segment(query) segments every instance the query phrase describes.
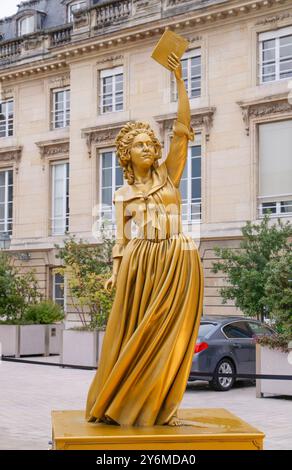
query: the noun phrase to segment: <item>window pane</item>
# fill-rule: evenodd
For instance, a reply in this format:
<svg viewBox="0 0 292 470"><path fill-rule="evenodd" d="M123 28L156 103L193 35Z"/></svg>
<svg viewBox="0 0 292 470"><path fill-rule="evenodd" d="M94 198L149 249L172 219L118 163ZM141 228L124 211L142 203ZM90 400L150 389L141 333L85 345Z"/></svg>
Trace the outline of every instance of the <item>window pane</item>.
<svg viewBox="0 0 292 470"><path fill-rule="evenodd" d="M274 74L276 69L274 64L266 64L268 65L263 65L263 74L265 75L269 75Z"/></svg>
<svg viewBox="0 0 292 470"><path fill-rule="evenodd" d="M277 210L276 209L276 203L274 202L269 202L265 203L262 203L262 214L276 214Z"/></svg>
<svg viewBox="0 0 292 470"><path fill-rule="evenodd" d="M10 170L8 172L8 183L9 185L13 184L13 172L14 171ZM0 183L1 185L1 181Z"/></svg>
<svg viewBox="0 0 292 470"><path fill-rule="evenodd" d="M183 200L187 200L187 195L188 197L187 190L187 180L181 180L180 187L181 196Z"/></svg>
<svg viewBox="0 0 292 470"><path fill-rule="evenodd" d="M292 60L288 60L290 61L282 61L280 64L280 71L292 71Z"/></svg>
<svg viewBox="0 0 292 470"><path fill-rule="evenodd" d="M123 172L121 167L116 167L116 187L124 185L123 184Z"/></svg>
<svg viewBox="0 0 292 470"><path fill-rule="evenodd" d="M283 46L292 45L292 35L288 35L288 36L281 37L280 40L280 46Z"/></svg>
<svg viewBox="0 0 292 470"><path fill-rule="evenodd" d="M191 156L193 157L197 157L201 156L201 146L199 145L194 145L196 146L191 146Z"/></svg>
<svg viewBox="0 0 292 470"><path fill-rule="evenodd" d="M292 55L292 44L286 46L280 47L280 58L282 58L291 57Z"/></svg>
<svg viewBox="0 0 292 470"><path fill-rule="evenodd" d="M263 47L264 51L266 49L274 48L275 46L275 39L273 39L269 40L263 41Z"/></svg>
<svg viewBox="0 0 292 470"><path fill-rule="evenodd" d="M112 152L104 152L106 153L102 153L102 167L105 168L111 168L112 166Z"/></svg>
<svg viewBox="0 0 292 470"><path fill-rule="evenodd" d="M192 198L200 198L201 196L201 179L192 179Z"/></svg>
<svg viewBox="0 0 292 470"><path fill-rule="evenodd" d="M5 173L6 173L5 171L1 171L0 174L0 187L5 185Z"/></svg>
<svg viewBox="0 0 292 470"><path fill-rule="evenodd" d="M201 177L201 159L199 158L193 158L192 161L192 177Z"/></svg>
<svg viewBox="0 0 292 470"><path fill-rule="evenodd" d="M103 188L102 191L102 203L103 205L107 205L111 206L112 204L112 189L111 187L109 188Z"/></svg>
<svg viewBox="0 0 292 470"><path fill-rule="evenodd" d="M282 201L281 204L281 213L292 213L292 200L288 201Z"/></svg>
<svg viewBox="0 0 292 470"><path fill-rule="evenodd" d="M275 60L275 49L271 49L269 50L263 51L263 61L265 62L270 61L270 62Z"/></svg>
<svg viewBox="0 0 292 470"><path fill-rule="evenodd" d="M248 322L248 324L254 335L272 335L273 333L271 330L263 325L255 323L256 322Z"/></svg>
<svg viewBox="0 0 292 470"><path fill-rule="evenodd" d="M235 322L225 326L223 329L224 332L228 338L251 338L252 336L251 331L250 331L246 322Z"/></svg>
<svg viewBox="0 0 292 470"><path fill-rule="evenodd" d="M102 172L102 183L103 187L106 187L111 186L112 182L112 169L110 168L108 169L104 169Z"/></svg>
<svg viewBox="0 0 292 470"><path fill-rule="evenodd" d="M277 122L262 124L259 125L259 196L278 196L282 194L292 194L292 160L291 156L292 148L292 120L286 120ZM264 202L263 207L267 207L268 201Z"/></svg>

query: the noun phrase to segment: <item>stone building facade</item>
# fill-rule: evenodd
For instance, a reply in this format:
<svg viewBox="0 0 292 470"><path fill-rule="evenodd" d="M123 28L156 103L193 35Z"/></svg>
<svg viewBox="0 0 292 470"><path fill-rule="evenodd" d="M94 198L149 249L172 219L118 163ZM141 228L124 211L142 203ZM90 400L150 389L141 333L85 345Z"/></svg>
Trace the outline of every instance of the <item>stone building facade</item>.
<svg viewBox="0 0 292 470"><path fill-rule="evenodd" d="M71 233L94 244L98 242L93 230L100 205L110 219L114 216L109 205L114 191L121 183L121 171L117 166L114 151L114 139L121 126L130 120L146 120L152 125L163 144L164 157L168 148L177 106L174 84L169 72L151 59L151 52L165 29L171 29L189 40L189 47L183 58L183 69L191 103L192 125L198 137L190 145L188 161L181 185L185 225L197 240L204 266L205 280L204 314L238 314L233 304L222 305L218 289L224 284L224 278L211 272L215 245L238 247L242 227L246 220L258 221L269 207L275 217L292 218L292 0L286 0L72 0L31 0L20 3L16 15L0 20L0 238L3 247L8 242L17 262L25 268L35 268L42 292L60 303L64 303L60 275L53 273L58 263L54 246ZM66 303L70 321L78 319Z"/></svg>

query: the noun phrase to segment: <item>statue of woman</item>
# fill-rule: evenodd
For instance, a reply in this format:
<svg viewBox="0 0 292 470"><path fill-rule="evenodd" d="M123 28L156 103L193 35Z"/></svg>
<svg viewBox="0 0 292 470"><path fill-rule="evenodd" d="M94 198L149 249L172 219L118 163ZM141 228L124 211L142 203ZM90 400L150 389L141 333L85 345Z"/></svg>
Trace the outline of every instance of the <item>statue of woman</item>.
<svg viewBox="0 0 292 470"><path fill-rule="evenodd" d="M101 422L126 426L183 425L176 414L185 390L192 362L202 309L203 295L203 272L198 250L193 240L181 232L181 200L179 185L187 157L188 141L194 137L190 125L190 108L179 59L173 52L168 58L168 63L176 78L178 95L178 116L174 125L172 142L166 160L159 165L158 161L161 156L161 145L148 124L141 122L129 123L122 128L116 139L117 153L127 184L115 191L114 200L116 212L117 238L113 251L113 274L106 284L108 290L116 286L115 298L106 329L99 366L88 393L86 417L89 422ZM138 233L131 239L131 221L136 225Z"/></svg>

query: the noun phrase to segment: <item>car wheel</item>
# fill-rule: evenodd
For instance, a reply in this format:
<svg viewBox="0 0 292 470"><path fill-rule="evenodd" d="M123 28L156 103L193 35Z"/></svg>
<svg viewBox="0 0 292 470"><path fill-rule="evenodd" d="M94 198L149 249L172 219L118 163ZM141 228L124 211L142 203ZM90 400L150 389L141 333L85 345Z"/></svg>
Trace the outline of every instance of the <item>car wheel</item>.
<svg viewBox="0 0 292 470"><path fill-rule="evenodd" d="M213 390L220 391L226 391L230 390L233 386L235 381L234 377L218 377L218 374L222 373L227 374L234 374L235 372L235 367L232 361L226 358L221 360L220 360L216 367L213 379L209 382L210 386Z"/></svg>

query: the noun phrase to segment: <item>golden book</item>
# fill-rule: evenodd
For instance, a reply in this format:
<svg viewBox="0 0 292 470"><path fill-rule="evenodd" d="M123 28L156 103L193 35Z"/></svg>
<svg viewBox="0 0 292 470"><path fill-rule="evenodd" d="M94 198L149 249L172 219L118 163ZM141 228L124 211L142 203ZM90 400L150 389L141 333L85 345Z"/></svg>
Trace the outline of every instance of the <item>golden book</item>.
<svg viewBox="0 0 292 470"><path fill-rule="evenodd" d="M189 44L187 40L181 36L169 30L166 30L161 37L154 49L152 53L151 57L169 70L171 70L168 64L168 57L173 51L177 55L179 59L180 59L186 50Z"/></svg>

